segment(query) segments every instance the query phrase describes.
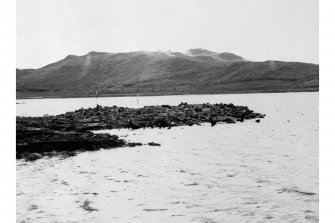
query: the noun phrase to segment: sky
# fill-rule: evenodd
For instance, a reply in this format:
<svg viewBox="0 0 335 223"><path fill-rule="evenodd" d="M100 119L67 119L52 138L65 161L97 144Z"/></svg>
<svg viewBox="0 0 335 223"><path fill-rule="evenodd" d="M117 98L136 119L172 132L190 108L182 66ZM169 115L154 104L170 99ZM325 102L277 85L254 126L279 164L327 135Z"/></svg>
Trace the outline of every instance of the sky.
<svg viewBox="0 0 335 223"><path fill-rule="evenodd" d="M155 51L174 51L183 52L193 48L202 48L217 52L231 52L253 61L275 60L319 63L319 11L318 0L17 0L16 9L16 46L17 68L38 68L64 58L68 55L84 55L91 51L108 52Z"/></svg>

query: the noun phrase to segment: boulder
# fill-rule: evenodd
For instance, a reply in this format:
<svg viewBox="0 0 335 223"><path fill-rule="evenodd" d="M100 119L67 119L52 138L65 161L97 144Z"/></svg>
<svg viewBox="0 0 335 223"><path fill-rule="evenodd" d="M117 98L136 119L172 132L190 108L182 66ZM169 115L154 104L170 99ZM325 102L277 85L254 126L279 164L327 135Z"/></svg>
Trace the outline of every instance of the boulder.
<svg viewBox="0 0 335 223"><path fill-rule="evenodd" d="M138 129L142 127L140 124L136 123L132 120L130 120L127 127L131 129Z"/></svg>
<svg viewBox="0 0 335 223"><path fill-rule="evenodd" d="M193 126L194 123L190 120L188 120L184 123L189 126Z"/></svg>
<svg viewBox="0 0 335 223"><path fill-rule="evenodd" d="M75 151L65 151L63 155L63 157L69 157L76 156L77 155Z"/></svg>
<svg viewBox="0 0 335 223"><path fill-rule="evenodd" d="M137 142L130 142L125 145L129 147L141 146L144 144Z"/></svg>
<svg viewBox="0 0 335 223"><path fill-rule="evenodd" d="M157 127L167 127L171 126L170 122L165 119L167 118L161 117L163 118L158 118L153 121L153 125Z"/></svg>
<svg viewBox="0 0 335 223"><path fill-rule="evenodd" d="M149 142L148 145L151 146L160 146L161 144L153 142Z"/></svg>
<svg viewBox="0 0 335 223"><path fill-rule="evenodd" d="M32 153L28 155L25 159L27 161L34 161L38 159L41 159L43 156L41 154L37 153Z"/></svg>
<svg viewBox="0 0 335 223"><path fill-rule="evenodd" d="M202 112L205 113L210 113L211 112L211 108L202 108Z"/></svg>
<svg viewBox="0 0 335 223"><path fill-rule="evenodd" d="M216 125L218 120L217 117L210 117L209 120L211 124L211 126L212 126Z"/></svg>
<svg viewBox="0 0 335 223"><path fill-rule="evenodd" d="M46 156L50 156L50 157L58 155L57 154L57 152L53 150L54 151L48 152L43 152L43 155Z"/></svg>
<svg viewBox="0 0 335 223"><path fill-rule="evenodd" d="M236 123L237 119L233 117L229 116L225 116L227 117L224 117L223 122L230 123Z"/></svg>

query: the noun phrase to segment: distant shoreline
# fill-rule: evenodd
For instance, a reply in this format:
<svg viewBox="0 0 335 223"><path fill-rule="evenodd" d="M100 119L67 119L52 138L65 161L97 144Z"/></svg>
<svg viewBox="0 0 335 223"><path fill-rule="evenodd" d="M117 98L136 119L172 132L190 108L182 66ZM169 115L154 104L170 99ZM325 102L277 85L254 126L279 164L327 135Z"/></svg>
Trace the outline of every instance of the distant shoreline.
<svg viewBox="0 0 335 223"><path fill-rule="evenodd" d="M143 97L148 96L161 96L182 95L203 95L224 94L247 94L268 93L288 93L309 92L319 92L319 89L313 88L305 88L307 89L303 89L291 90L293 89L285 90L263 90L251 91L253 90L247 91L237 91L215 92L171 92L143 93L139 92L139 96ZM23 97L16 97L16 100L33 99L52 99L73 98L88 98L97 97L94 95L78 95L72 94L74 95L65 95L45 96ZM99 94L98 96L99 98L104 97L132 97L137 96L137 93L126 93L122 94Z"/></svg>

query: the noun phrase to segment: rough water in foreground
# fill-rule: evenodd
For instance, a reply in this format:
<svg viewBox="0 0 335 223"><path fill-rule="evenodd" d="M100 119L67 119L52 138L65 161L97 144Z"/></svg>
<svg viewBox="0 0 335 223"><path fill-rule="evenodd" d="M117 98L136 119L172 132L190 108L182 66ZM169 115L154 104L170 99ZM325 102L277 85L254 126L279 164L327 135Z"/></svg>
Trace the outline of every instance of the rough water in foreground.
<svg viewBox="0 0 335 223"><path fill-rule="evenodd" d="M176 127L171 129L109 130L97 131L114 133L129 141L148 143L152 141L160 143L160 147L143 146L81 153L77 156L64 159L54 158L45 158L32 162L17 161L17 222L286 222L318 222L319 193L318 172L318 93L283 93L278 94L228 95L184 96L147 97L140 100L142 106L152 104L178 104L182 101L190 103L232 103L245 106L267 115L260 123L250 120L242 123L193 126ZM17 104L18 114L28 111L33 115L34 106L39 107L52 103L63 104L62 109L73 110L73 104L69 105L68 99L44 99L40 100L23 100L26 104ZM121 102L119 98L101 98L99 104L110 106L114 99L116 104ZM137 98L122 98L126 107ZM83 107L91 102L86 101L81 104L79 99L77 106ZM61 113L65 111L53 111Z"/></svg>

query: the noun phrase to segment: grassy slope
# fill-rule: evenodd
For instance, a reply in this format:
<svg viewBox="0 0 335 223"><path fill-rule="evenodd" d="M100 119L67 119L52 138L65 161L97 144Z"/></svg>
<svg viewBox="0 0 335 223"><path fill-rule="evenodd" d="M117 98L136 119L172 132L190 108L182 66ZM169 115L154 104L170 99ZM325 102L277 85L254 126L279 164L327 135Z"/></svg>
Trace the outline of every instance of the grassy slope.
<svg viewBox="0 0 335 223"><path fill-rule="evenodd" d="M141 93L153 94L193 93L265 92L310 91L318 91L319 65L302 63L274 61L256 62L247 61L240 57L229 53L215 53L198 49L185 54L179 53L145 52L119 53L115 54L92 52L83 56L69 56L57 62L38 69L17 70L17 97L45 97L56 96L60 97L69 96L85 96L94 95L95 85L99 87L101 94L128 94L135 93L138 88Z"/></svg>

